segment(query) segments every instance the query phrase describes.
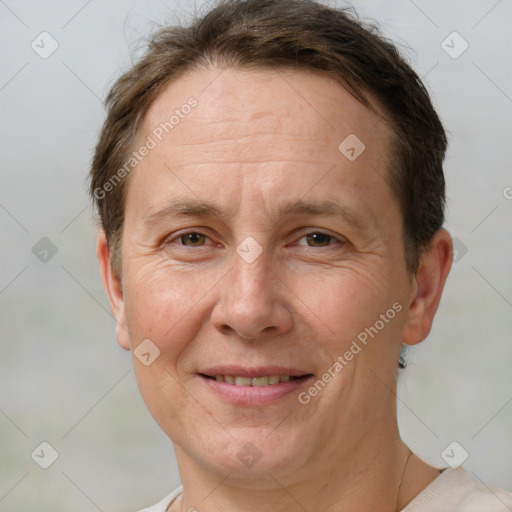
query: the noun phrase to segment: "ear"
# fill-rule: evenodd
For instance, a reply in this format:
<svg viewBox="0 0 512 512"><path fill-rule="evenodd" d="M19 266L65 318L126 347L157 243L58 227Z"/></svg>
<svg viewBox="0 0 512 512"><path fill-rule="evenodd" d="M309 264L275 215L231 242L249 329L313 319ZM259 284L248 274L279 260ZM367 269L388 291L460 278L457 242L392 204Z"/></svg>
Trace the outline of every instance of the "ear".
<svg viewBox="0 0 512 512"><path fill-rule="evenodd" d="M103 286L109 299L110 307L116 322L116 337L119 344L123 349L130 350L130 345L128 331L126 321L123 293L121 280L114 272L111 264L110 253L106 236L104 230L100 228L97 238L97 247L96 247L101 273Z"/></svg>
<svg viewBox="0 0 512 512"><path fill-rule="evenodd" d="M453 246L450 234L444 229L440 229L434 236L428 249L421 256L418 270L413 280L413 288L402 338L403 342L408 345L414 345L425 339L430 332L435 314L437 310L448 274L451 268L453 257Z"/></svg>

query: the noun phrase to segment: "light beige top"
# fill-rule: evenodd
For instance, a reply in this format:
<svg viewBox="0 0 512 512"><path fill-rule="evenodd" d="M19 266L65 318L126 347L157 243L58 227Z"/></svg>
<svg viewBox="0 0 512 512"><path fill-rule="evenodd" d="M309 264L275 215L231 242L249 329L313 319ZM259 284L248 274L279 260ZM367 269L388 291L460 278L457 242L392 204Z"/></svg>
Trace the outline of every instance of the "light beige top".
<svg viewBox="0 0 512 512"><path fill-rule="evenodd" d="M460 467L456 469L447 468L406 507L401 512L512 512L512 493L504 490L487 486L473 478L467 471ZM144 509L138 512L166 512L171 504L183 491L182 485L154 506Z"/></svg>

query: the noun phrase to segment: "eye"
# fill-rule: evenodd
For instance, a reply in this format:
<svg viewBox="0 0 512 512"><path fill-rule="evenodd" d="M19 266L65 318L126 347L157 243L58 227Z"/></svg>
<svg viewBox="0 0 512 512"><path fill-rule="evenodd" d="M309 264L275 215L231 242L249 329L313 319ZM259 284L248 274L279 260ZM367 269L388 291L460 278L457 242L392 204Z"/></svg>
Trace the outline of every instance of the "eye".
<svg viewBox="0 0 512 512"><path fill-rule="evenodd" d="M187 231L180 234L176 234L163 242L163 245L172 247L176 248L185 247L201 247L207 245L212 245L206 243L209 239L211 243L211 240L208 236L202 233L194 231Z"/></svg>
<svg viewBox="0 0 512 512"><path fill-rule="evenodd" d="M187 232L175 238L175 240L179 240L180 244L179 245L194 247L202 246L208 238L207 236L201 233L195 232Z"/></svg>
<svg viewBox="0 0 512 512"><path fill-rule="evenodd" d="M222 244L218 243L215 234L209 236L203 232L189 229L188 231L177 232L170 235L160 243L159 248L168 256L177 260L186 261L199 261L204 259L208 259L218 254L218 249L222 249Z"/></svg>
<svg viewBox="0 0 512 512"><path fill-rule="evenodd" d="M326 233L315 231L317 232L311 232L301 237L300 240L306 239L306 244L299 242L299 245L307 245L310 247L327 247L334 244L330 243L333 241L342 243L342 241L338 239L333 236Z"/></svg>

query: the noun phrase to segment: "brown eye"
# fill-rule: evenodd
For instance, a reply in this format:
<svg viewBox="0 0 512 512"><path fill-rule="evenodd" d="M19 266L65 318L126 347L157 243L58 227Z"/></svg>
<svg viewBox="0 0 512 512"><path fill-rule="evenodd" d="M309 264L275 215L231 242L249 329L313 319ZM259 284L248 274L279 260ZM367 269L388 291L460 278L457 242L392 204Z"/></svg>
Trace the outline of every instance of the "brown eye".
<svg viewBox="0 0 512 512"><path fill-rule="evenodd" d="M206 236L199 233L194 232L190 232L179 237L179 239L182 245L194 247L203 245L206 239Z"/></svg>
<svg viewBox="0 0 512 512"><path fill-rule="evenodd" d="M305 235L308 245L315 247L321 247L328 246L330 242L333 237L324 233L318 232L313 232Z"/></svg>

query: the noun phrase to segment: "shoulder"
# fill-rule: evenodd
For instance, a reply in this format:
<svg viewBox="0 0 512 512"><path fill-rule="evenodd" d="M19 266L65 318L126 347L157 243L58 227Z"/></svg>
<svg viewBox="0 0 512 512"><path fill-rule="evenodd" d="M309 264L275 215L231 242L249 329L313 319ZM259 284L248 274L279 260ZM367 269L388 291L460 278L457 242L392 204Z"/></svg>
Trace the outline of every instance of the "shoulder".
<svg viewBox="0 0 512 512"><path fill-rule="evenodd" d="M166 512L170 504L181 494L183 490L182 486L180 486L172 492L155 505L142 509L137 512Z"/></svg>
<svg viewBox="0 0 512 512"><path fill-rule="evenodd" d="M461 467L456 469L447 469L406 507L402 512L483 512L510 512L512 508L512 493L502 489L490 487L475 479Z"/></svg>

